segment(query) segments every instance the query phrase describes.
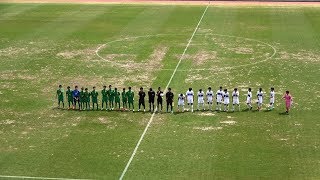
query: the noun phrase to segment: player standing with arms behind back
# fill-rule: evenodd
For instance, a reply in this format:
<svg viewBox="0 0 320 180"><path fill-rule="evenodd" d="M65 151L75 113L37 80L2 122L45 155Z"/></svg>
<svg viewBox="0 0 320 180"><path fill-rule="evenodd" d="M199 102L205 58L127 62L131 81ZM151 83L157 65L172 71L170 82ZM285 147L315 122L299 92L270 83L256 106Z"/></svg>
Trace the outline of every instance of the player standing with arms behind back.
<svg viewBox="0 0 320 180"><path fill-rule="evenodd" d="M194 93L192 89L193 88L189 88L187 92L186 91L187 103L189 107L188 111L191 107L191 112L193 112L193 105L194 97Z"/></svg>
<svg viewBox="0 0 320 180"><path fill-rule="evenodd" d="M259 88L258 92L257 90L257 106L258 106L257 110L260 111L262 107L263 99L263 93L262 88Z"/></svg>
<svg viewBox="0 0 320 180"><path fill-rule="evenodd" d="M115 107L118 107L118 110L120 110L120 91L119 93L116 87L114 91L115 97Z"/></svg>
<svg viewBox="0 0 320 180"><path fill-rule="evenodd" d="M201 110L200 109L200 105L202 109L205 110L204 103L204 91L203 93L202 89L199 89L198 93L197 94L198 98L197 111Z"/></svg>
<svg viewBox="0 0 320 180"><path fill-rule="evenodd" d="M185 98L184 94L181 93L178 98L178 112L180 112L180 107L182 110L183 113L184 111L184 104Z"/></svg>
<svg viewBox="0 0 320 180"><path fill-rule="evenodd" d="M247 98L246 102L249 110L252 110L252 104L251 103L252 99L252 95L251 88L248 88L247 97Z"/></svg>
<svg viewBox="0 0 320 180"><path fill-rule="evenodd" d="M58 108L60 108L60 104L62 101L63 107L64 109L64 98L63 93L64 95L64 91L61 84L60 86L59 84L59 87L57 91L56 92L56 98L58 98Z"/></svg>
<svg viewBox="0 0 320 180"><path fill-rule="evenodd" d="M157 96L157 106L158 112L161 112L163 107L163 92L162 92L160 87L158 87ZM161 108L158 106L161 105Z"/></svg>
<svg viewBox="0 0 320 180"><path fill-rule="evenodd" d="M213 99L213 90L212 92L211 87L209 87L206 94L207 102L209 107L208 107L210 111L212 111Z"/></svg>
<svg viewBox="0 0 320 180"><path fill-rule="evenodd" d="M123 90L121 94L123 107L123 110L126 110L127 108L127 95L125 91L125 88L123 88Z"/></svg>
<svg viewBox="0 0 320 180"><path fill-rule="evenodd" d="M233 104L232 111L234 112L235 105L239 106L238 107L239 112L240 111L239 96L239 92L236 87L235 89L234 87L234 90L232 94L233 100Z"/></svg>
<svg viewBox="0 0 320 180"><path fill-rule="evenodd" d="M81 110L80 97L80 93L78 89L78 86L75 86L75 88L72 92L73 100L73 109L76 109L76 105L78 102L79 110Z"/></svg>
<svg viewBox="0 0 320 180"><path fill-rule="evenodd" d="M221 85L218 91L217 89L216 96L216 104L217 106L216 107L217 112L218 110L221 111L221 107L223 96L223 91Z"/></svg>
<svg viewBox="0 0 320 180"><path fill-rule="evenodd" d="M114 90L112 90L112 86L110 85L109 84L109 88L108 92L109 98L108 97L109 101L109 109L112 110L114 109L114 105L115 95Z"/></svg>
<svg viewBox="0 0 320 180"><path fill-rule="evenodd" d="M128 99L129 111L131 111L131 104L132 106L132 110L134 113L134 93L131 89L131 87L127 88L129 89L126 93L126 95Z"/></svg>
<svg viewBox="0 0 320 180"><path fill-rule="evenodd" d="M96 110L98 110L98 93L95 89L95 85L93 88L93 89L90 94L92 99L92 110L94 110L94 106L96 103Z"/></svg>
<svg viewBox="0 0 320 180"><path fill-rule="evenodd" d="M166 94L167 110L167 114L169 111L169 106L171 106L171 113L173 113L173 103L174 95L171 91L171 88L168 88L168 92Z"/></svg>
<svg viewBox="0 0 320 180"><path fill-rule="evenodd" d="M274 109L275 97L275 92L273 87L271 87L270 92L270 99L269 110L273 110Z"/></svg>
<svg viewBox="0 0 320 180"><path fill-rule="evenodd" d="M108 95L105 84L103 87L103 90L101 91L102 99L101 110L105 109L104 108L104 103L106 107L106 110L108 110Z"/></svg>
<svg viewBox="0 0 320 180"><path fill-rule="evenodd" d="M230 103L229 98L229 91L228 93L227 89L224 89L223 97L224 101L224 111L227 112L228 111L229 103Z"/></svg>
<svg viewBox="0 0 320 180"><path fill-rule="evenodd" d="M152 88L150 88L148 92L148 96L149 106L149 110L150 112L154 112L154 107L155 107L154 103L155 97L155 90L154 92ZM152 106L152 111L151 109Z"/></svg>
<svg viewBox="0 0 320 180"><path fill-rule="evenodd" d="M138 94L139 96L139 102L138 107L139 107L138 111L140 111L141 105L143 106L144 110L145 113L145 96L146 96L145 92L144 92L142 87L140 87L140 90Z"/></svg>
<svg viewBox="0 0 320 180"><path fill-rule="evenodd" d="M72 105L73 107L73 100L72 89L71 91L70 86L67 87L66 95L68 102L68 111L71 107Z"/></svg>

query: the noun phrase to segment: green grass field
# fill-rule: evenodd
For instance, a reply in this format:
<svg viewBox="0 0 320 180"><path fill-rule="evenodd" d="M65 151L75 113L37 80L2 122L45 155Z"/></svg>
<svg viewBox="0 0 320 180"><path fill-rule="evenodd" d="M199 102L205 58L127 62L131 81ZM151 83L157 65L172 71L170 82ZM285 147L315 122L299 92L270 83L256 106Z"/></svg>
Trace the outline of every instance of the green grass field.
<svg viewBox="0 0 320 180"><path fill-rule="evenodd" d="M71 86L77 85L91 88L96 85L100 94L101 86L110 84L121 89L131 85L136 93L140 86L157 88L166 86L206 6L160 5L95 5L73 4L18 4L2 3L0 10L0 179L10 176L22 176L62 178L115 179L120 177L139 139L151 117L151 113L90 111L83 112L52 109L57 105L55 94L58 85ZM123 179L320 179L320 114L318 106L320 102L320 7L262 7L209 6L170 84L174 94L185 93L190 85L196 91L200 88L206 90L209 85L216 91L220 85L231 90L236 86L240 90L242 112L226 113L222 112L168 113L156 114L135 155ZM276 91L276 108L272 111L251 111L246 111L245 94L248 87L253 87L253 95L260 86L268 93L272 85ZM294 106L290 115L281 115L285 110L281 97L285 90L290 90L294 98ZM265 105L270 101L265 97Z"/></svg>

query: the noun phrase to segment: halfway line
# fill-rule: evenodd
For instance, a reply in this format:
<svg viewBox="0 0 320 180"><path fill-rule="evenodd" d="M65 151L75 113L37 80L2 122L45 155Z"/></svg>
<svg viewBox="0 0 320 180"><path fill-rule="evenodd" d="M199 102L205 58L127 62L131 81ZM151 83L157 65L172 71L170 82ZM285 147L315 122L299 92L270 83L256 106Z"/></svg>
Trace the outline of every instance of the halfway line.
<svg viewBox="0 0 320 180"><path fill-rule="evenodd" d="M165 91L167 90L173 78L176 73L179 66L192 40L197 31L206 12L210 4L210 0L204 11L195 29L186 46L171 76L164 90ZM133 152L122 173L119 179L120 180L122 180L126 173L141 143L146 133L152 122L155 115L156 110L157 112L157 106L151 117L140 138L138 142L135 147Z"/></svg>

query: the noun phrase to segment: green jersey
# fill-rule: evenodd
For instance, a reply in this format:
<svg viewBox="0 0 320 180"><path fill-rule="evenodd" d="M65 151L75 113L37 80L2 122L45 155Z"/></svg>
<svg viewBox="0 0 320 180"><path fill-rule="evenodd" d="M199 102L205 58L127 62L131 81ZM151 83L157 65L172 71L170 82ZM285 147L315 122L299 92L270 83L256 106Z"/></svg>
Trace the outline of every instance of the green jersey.
<svg viewBox="0 0 320 180"><path fill-rule="evenodd" d="M130 91L126 92L126 95L128 99L128 102L133 102L134 98L134 92L129 90Z"/></svg>
<svg viewBox="0 0 320 180"><path fill-rule="evenodd" d="M59 88L56 93L58 97L59 102L60 101L63 101L63 95L64 91L61 87L61 89Z"/></svg>
<svg viewBox="0 0 320 180"><path fill-rule="evenodd" d="M106 89L103 89L101 92L102 97L102 101L107 101L108 99L108 93Z"/></svg>
<svg viewBox="0 0 320 180"><path fill-rule="evenodd" d="M72 102L73 100L72 89L71 91L70 89L66 91L66 95L68 99L68 102Z"/></svg>
<svg viewBox="0 0 320 180"><path fill-rule="evenodd" d="M115 96L115 94L114 90L110 89L109 88L108 93L110 101L113 101Z"/></svg>
<svg viewBox="0 0 320 180"><path fill-rule="evenodd" d="M84 94L84 101L82 102L90 102L90 93L87 91L85 91Z"/></svg>
<svg viewBox="0 0 320 180"><path fill-rule="evenodd" d="M97 103L98 92L94 90L91 92L92 101L93 103Z"/></svg>
<svg viewBox="0 0 320 180"><path fill-rule="evenodd" d="M121 103L120 102L120 92L116 91L114 91L115 97L115 102Z"/></svg>
<svg viewBox="0 0 320 180"><path fill-rule="evenodd" d="M127 102L127 98L126 93L124 90L121 94L122 100L122 102Z"/></svg>
<svg viewBox="0 0 320 180"><path fill-rule="evenodd" d="M80 92L80 102L86 102L84 94L85 93L82 89Z"/></svg>

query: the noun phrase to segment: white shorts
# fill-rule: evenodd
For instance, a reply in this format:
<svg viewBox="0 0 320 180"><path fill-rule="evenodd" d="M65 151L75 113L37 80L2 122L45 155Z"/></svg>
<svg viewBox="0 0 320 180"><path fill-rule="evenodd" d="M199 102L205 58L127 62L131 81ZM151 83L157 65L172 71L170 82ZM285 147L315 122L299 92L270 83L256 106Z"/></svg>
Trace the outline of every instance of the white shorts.
<svg viewBox="0 0 320 180"><path fill-rule="evenodd" d="M212 103L213 102L213 98L212 97L208 97L207 101L208 103Z"/></svg>
<svg viewBox="0 0 320 180"><path fill-rule="evenodd" d="M221 103L222 102L222 98L221 97L217 97L217 103Z"/></svg>
<svg viewBox="0 0 320 180"><path fill-rule="evenodd" d="M184 101L178 101L178 106L184 106Z"/></svg>
<svg viewBox="0 0 320 180"><path fill-rule="evenodd" d="M251 104L251 98L247 98L246 102L247 104Z"/></svg>
<svg viewBox="0 0 320 180"><path fill-rule="evenodd" d="M193 104L193 98L187 98L187 103L189 104Z"/></svg>
<svg viewBox="0 0 320 180"><path fill-rule="evenodd" d="M229 99L224 99L224 104L229 104Z"/></svg>
<svg viewBox="0 0 320 180"><path fill-rule="evenodd" d="M260 97L257 101L258 104L262 104L263 103L263 99L261 98Z"/></svg>
<svg viewBox="0 0 320 180"><path fill-rule="evenodd" d="M274 98L270 98L270 104L274 104L275 100Z"/></svg>
<svg viewBox="0 0 320 180"><path fill-rule="evenodd" d="M233 99L233 104L235 104L239 105L239 99Z"/></svg>
<svg viewBox="0 0 320 180"><path fill-rule="evenodd" d="M199 105L201 103L204 103L204 99L203 98L199 98L198 101Z"/></svg>

